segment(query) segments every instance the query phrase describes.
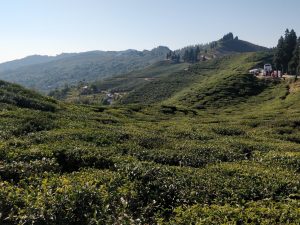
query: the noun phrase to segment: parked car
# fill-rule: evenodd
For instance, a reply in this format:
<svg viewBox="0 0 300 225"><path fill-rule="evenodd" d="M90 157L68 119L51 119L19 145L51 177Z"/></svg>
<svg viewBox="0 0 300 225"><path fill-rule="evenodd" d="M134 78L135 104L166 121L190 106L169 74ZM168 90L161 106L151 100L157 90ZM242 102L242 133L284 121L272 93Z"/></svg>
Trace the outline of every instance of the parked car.
<svg viewBox="0 0 300 225"><path fill-rule="evenodd" d="M257 68L249 70L249 73L254 75L258 75L260 73L261 69Z"/></svg>

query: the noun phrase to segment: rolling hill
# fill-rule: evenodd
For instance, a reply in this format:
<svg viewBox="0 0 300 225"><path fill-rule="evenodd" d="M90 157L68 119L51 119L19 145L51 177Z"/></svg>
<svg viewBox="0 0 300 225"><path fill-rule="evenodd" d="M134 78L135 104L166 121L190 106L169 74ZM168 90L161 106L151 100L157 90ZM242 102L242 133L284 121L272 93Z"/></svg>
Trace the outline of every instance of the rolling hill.
<svg viewBox="0 0 300 225"><path fill-rule="evenodd" d="M150 51L145 50L143 51L131 50L110 52L99 51L95 51L79 53L62 54L54 57L48 56L30 56L22 59L0 64L0 79L21 84L27 87L44 92L48 92L57 88L61 88L65 85L75 85L82 81L91 82L121 75L123 78L125 73L131 76L129 72L142 69L165 59L170 50L169 48L160 46ZM179 50L174 51L180 55L182 60L186 49L200 47L202 57L208 59L217 58L238 53L265 51L269 49L233 37L233 33L229 33L219 40L205 45L188 46ZM111 82L106 79L105 84ZM114 82L118 79L114 79Z"/></svg>
<svg viewBox="0 0 300 225"><path fill-rule="evenodd" d="M177 72L164 77L161 77L138 88L129 93L121 99L121 103L125 104L136 103L142 104L157 103L168 100L165 102L190 107L205 107L212 104L215 105L219 104L222 105L221 101L227 102L235 100L241 102L240 96L246 97L257 94L264 89L265 85L261 82L248 74L248 69L265 62L271 59L271 55L267 53L242 53L215 59L190 65L188 69Z"/></svg>
<svg viewBox="0 0 300 225"><path fill-rule="evenodd" d="M11 61L3 63L0 64L0 72L7 72L18 69L23 67L45 63L65 58L76 55L74 52L74 54L70 53L64 53L56 56L38 55L36 55L28 56L24 58Z"/></svg>
<svg viewBox="0 0 300 225"><path fill-rule="evenodd" d="M234 33L229 33L225 35L220 39L206 44L204 44L188 46L178 50L175 50L175 53L180 55L182 59L183 57L184 59L185 51L193 49L195 52L196 48L199 48L201 56L207 59L216 58L237 53L255 52L264 51L269 51L269 49L265 47L254 44L247 41L241 40L236 36L235 38L233 34Z"/></svg>
<svg viewBox="0 0 300 225"><path fill-rule="evenodd" d="M74 102L101 104L107 99L107 92L118 97L112 101L116 104L150 104L163 102L191 107L208 107L212 104L216 105L218 104L222 105L221 101L227 102L229 100L240 101L244 99L239 98L243 94L245 98L249 96L257 94L269 85L261 81L256 79L248 74L248 69L256 66L260 66L272 60L272 54L265 52L259 53L237 53L233 55L213 59L193 64L181 63L177 64L167 60L160 62L141 70L103 80L104 81L94 82L82 89L82 86L64 89L51 93L55 97L59 99Z"/></svg>
<svg viewBox="0 0 300 225"><path fill-rule="evenodd" d="M0 79L21 84L25 86L45 92L52 90L58 87L62 87L66 84L75 84L82 80L89 81L93 81L102 78L120 74L143 68L156 62L164 59L169 49L161 46L150 51L146 50L142 51L130 50L115 52L94 51L75 54L63 54L55 57L41 56L33 56L25 58L21 60L13 61L8 63L0 64Z"/></svg>
<svg viewBox="0 0 300 225"><path fill-rule="evenodd" d="M262 67L264 63L272 61L272 52L262 52L260 53L238 53L209 60L200 62L196 64L180 63L175 63L170 60L165 60L154 64L146 68L95 82L87 83L81 83L80 85L71 87L69 86L59 90L52 91L50 95L58 99L76 103L99 104L105 103L111 104L112 102L124 104L130 104L135 103L146 104L160 102L176 95L182 99L175 100L183 103L189 101L194 103L194 107L203 107L207 102L205 99L212 95L217 98L215 91L219 88L213 86L217 82L221 82L223 87L228 86L226 90L218 97L223 99L233 98L240 91L244 91L244 95L250 95L260 91L264 86L263 82L258 82L248 75L248 69L257 66ZM199 88L199 84L207 90L198 90L199 94L195 95L195 90ZM244 84L240 84L235 81L237 75L239 75L239 81L243 80ZM246 85L253 85L251 90L248 88L244 89ZM212 82L203 84L203 79ZM192 89L192 94L185 93ZM211 88L208 92L208 84ZM235 85L237 87L231 88ZM241 90L234 90L238 88Z"/></svg>
<svg viewBox="0 0 300 225"><path fill-rule="evenodd" d="M149 83L150 83L163 77L167 77L178 71L182 71L190 65L186 63L174 63L171 61L165 60L152 64L154 65L149 66L144 69L132 71L132 72L115 76L102 80L89 83L82 83L76 86L67 86L61 89L58 89L49 93L49 95L57 99L62 100L69 102L80 103L96 104L100 104L105 103L108 98L107 95L113 95L112 99L115 101L116 100L114 97L118 98L137 89L142 88Z"/></svg>
<svg viewBox="0 0 300 225"><path fill-rule="evenodd" d="M169 74L156 64L155 69L163 74L158 77L159 81L142 84L145 92L135 91L122 99L134 104L116 104L111 106L79 105L57 101L16 85L0 81L0 224L209 224L299 224L300 191L300 110L300 84L298 80L260 80L245 73L249 68L268 60L268 53L245 53L190 65L187 71L171 64L163 65L175 71ZM153 73L148 72L147 77Z"/></svg>

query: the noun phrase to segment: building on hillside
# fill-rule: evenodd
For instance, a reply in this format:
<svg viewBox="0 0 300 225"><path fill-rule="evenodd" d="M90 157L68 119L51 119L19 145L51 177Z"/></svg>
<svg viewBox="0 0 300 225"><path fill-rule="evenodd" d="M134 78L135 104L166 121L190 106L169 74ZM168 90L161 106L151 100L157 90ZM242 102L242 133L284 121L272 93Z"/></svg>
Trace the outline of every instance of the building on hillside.
<svg viewBox="0 0 300 225"><path fill-rule="evenodd" d="M267 72L271 72L272 70L272 65L270 64L265 64L264 66L264 70Z"/></svg>
<svg viewBox="0 0 300 225"><path fill-rule="evenodd" d="M264 68L263 73L264 76L270 76L272 72L272 65L270 64L264 64Z"/></svg>

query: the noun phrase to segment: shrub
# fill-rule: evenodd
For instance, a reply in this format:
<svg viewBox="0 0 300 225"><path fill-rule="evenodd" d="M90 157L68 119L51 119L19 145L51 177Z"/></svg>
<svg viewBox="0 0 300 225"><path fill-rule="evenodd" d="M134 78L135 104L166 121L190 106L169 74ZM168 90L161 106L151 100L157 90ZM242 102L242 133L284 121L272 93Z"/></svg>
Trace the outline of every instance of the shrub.
<svg viewBox="0 0 300 225"><path fill-rule="evenodd" d="M212 129L215 133L220 135L235 136L244 135L245 133L245 131L240 128L236 127L229 127L220 126L216 127L212 128Z"/></svg>

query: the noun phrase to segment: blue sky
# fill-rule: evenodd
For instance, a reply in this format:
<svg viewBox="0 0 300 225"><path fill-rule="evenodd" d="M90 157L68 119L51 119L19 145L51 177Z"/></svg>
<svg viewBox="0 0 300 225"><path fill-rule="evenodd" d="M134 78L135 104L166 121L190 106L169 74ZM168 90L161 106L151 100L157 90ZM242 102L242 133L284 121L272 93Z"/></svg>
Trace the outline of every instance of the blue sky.
<svg viewBox="0 0 300 225"><path fill-rule="evenodd" d="M300 35L300 0L183 0L43 0L2 0L0 4L0 62L6 61L34 54L46 54L53 55L65 52L78 52L92 50L122 50L131 48L138 49L151 49L159 45L169 46L173 50L190 44L205 43L221 38L225 33L232 32L241 39L268 47L275 46L279 37L283 34L286 28L293 28Z"/></svg>

